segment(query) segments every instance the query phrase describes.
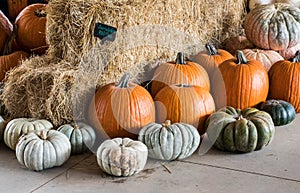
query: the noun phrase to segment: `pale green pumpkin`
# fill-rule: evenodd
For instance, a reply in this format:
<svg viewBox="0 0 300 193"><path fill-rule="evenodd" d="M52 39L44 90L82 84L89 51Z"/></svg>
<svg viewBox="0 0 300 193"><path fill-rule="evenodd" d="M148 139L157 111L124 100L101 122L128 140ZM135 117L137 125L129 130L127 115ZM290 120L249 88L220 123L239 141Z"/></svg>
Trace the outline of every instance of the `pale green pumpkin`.
<svg viewBox="0 0 300 193"><path fill-rule="evenodd" d="M194 153L198 147L200 143L200 136L196 128L189 124L181 123L177 123L171 124L171 122L167 120L165 123L161 124L155 123L151 123L147 125L140 130L138 139L146 145L148 149L149 153L149 157L156 159L165 160L180 160L184 159L188 157Z"/></svg>
<svg viewBox="0 0 300 193"><path fill-rule="evenodd" d="M8 123L5 128L4 133L4 141L7 146L13 150L15 150L16 145L21 135L35 130L39 131L45 129L52 129L53 127L52 123L47 120L42 119L28 118L18 118L10 121Z"/></svg>
<svg viewBox="0 0 300 193"><path fill-rule="evenodd" d="M78 123L73 123L67 124L60 126L57 130L62 133L66 135L69 140L71 144L71 153L74 154L78 154L86 152L86 151L94 145L96 138L96 134L93 128L90 126L82 122L76 122Z"/></svg>
<svg viewBox="0 0 300 193"><path fill-rule="evenodd" d="M29 169L35 171L39 171L57 166L60 166L66 162L69 158L71 153L71 145L67 137L62 133L55 130L49 130L45 129L40 131L32 131L21 136L16 146L16 156L19 163Z"/></svg>

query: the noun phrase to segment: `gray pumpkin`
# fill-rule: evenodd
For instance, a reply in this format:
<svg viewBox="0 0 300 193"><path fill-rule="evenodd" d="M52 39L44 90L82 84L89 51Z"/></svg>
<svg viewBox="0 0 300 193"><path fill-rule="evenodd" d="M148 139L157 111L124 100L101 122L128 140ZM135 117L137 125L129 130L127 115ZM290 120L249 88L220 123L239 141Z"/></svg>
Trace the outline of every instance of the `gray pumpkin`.
<svg viewBox="0 0 300 193"><path fill-rule="evenodd" d="M138 140L142 142L147 146L149 153L149 157L156 159L172 161L170 160L180 160L184 159L188 157L194 153L198 147L200 143L200 136L196 128L190 124L180 123L171 124L171 121L167 121L163 124L153 123L147 125L140 130Z"/></svg>
<svg viewBox="0 0 300 193"><path fill-rule="evenodd" d="M39 131L45 129L52 129L53 127L52 123L47 120L42 119L28 118L18 118L12 120L8 122L4 130L4 141L7 146L13 150L15 150L16 145L21 135L35 130Z"/></svg>
<svg viewBox="0 0 300 193"><path fill-rule="evenodd" d="M76 123L66 124L59 127L57 130L62 133L66 135L69 140L71 144L71 154L78 154L86 152L86 151L94 145L96 139L96 135L94 129L90 126L82 122L78 122Z"/></svg>
<svg viewBox="0 0 300 193"><path fill-rule="evenodd" d="M96 155L97 157L97 162L101 169L105 172L111 175L118 176L131 176L141 171L144 167L147 161L148 152L146 145L145 145L139 141L134 140L127 138L115 138L106 140L98 147Z"/></svg>
<svg viewBox="0 0 300 193"><path fill-rule="evenodd" d="M61 166L63 164L69 159L71 152L71 145L67 137L62 133L55 130L49 130L45 129L40 131L32 131L21 136L19 141L16 146L16 156L19 163L29 169L35 171L39 171L57 166Z"/></svg>

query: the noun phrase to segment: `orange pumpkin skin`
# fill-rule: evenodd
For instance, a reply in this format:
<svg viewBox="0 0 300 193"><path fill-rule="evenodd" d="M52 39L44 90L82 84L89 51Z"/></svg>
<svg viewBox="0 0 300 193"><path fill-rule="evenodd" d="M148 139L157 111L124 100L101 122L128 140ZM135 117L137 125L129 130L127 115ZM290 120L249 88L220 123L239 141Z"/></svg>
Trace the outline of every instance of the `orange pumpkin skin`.
<svg viewBox="0 0 300 193"><path fill-rule="evenodd" d="M226 60L234 58L234 56L227 51L222 49L217 49L211 44L209 43L205 45L206 49L206 50L199 53L193 58L193 62L194 61L202 66L207 72L210 78L212 74L219 65Z"/></svg>
<svg viewBox="0 0 300 193"><path fill-rule="evenodd" d="M32 52L40 55L45 53L47 49L46 38L46 8L47 4L42 4L36 3L38 4L33 4L28 6L22 10L16 19L15 24L17 28L17 32L16 39L19 46L23 49L28 52Z"/></svg>
<svg viewBox="0 0 300 193"><path fill-rule="evenodd" d="M182 57L184 56L179 53L177 57L176 61L172 61L162 64L155 70L152 83L151 89L151 93L154 98L159 91L159 90L168 85L176 84L180 84L195 85L200 86L208 90L210 90L210 82L208 74L204 68L197 63L189 61L185 61Z"/></svg>
<svg viewBox="0 0 300 193"><path fill-rule="evenodd" d="M249 107L253 107L266 100L268 93L269 87L269 83L268 74L266 70L260 62L256 60L251 59L247 60L242 52L238 50L237 59L228 60L219 65L220 71L216 71L216 74L214 74L213 79L214 84L212 87L212 94L214 97L217 108L221 108L225 106L225 105L234 107L235 108L244 109ZM224 97L224 92L226 94Z"/></svg>
<svg viewBox="0 0 300 193"><path fill-rule="evenodd" d="M258 61L262 63L262 64L265 68L268 71L275 62L282 60L284 60L284 58L277 52L273 50L269 50L253 49L245 49L243 50L242 50L246 58L251 58Z"/></svg>
<svg viewBox="0 0 300 193"><path fill-rule="evenodd" d="M140 86L135 84L131 83L125 86L121 86L112 83L104 86L97 90L93 100L92 101L89 108L89 118L90 124L94 126L102 135L112 138L119 137L128 137L136 140L140 129L149 123L154 122L155 120L155 109L153 100L151 96L147 90ZM121 81L123 81L124 75Z"/></svg>
<svg viewBox="0 0 300 193"><path fill-rule="evenodd" d="M7 72L13 68L19 65L21 61L29 57L29 54L27 52L21 51L16 51L12 53L7 55L1 56L0 57L0 81L3 81Z"/></svg>
<svg viewBox="0 0 300 193"><path fill-rule="evenodd" d="M294 106L296 112L299 113L300 111L300 63L299 56L295 56L298 57L292 61L287 60L279 61L273 65L269 71L270 87L268 98L271 99L279 99L284 100L290 103ZM299 55L299 51L297 54Z"/></svg>
<svg viewBox="0 0 300 193"><path fill-rule="evenodd" d="M236 55L237 50L250 49L252 49L256 47L248 40L246 36L231 36L233 37L226 38L222 43L223 49L224 49L233 55Z"/></svg>
<svg viewBox="0 0 300 193"><path fill-rule="evenodd" d="M0 55L2 55L2 53L3 53L6 42L11 34L13 29L13 27L11 23L8 19L3 13L4 12L0 11Z"/></svg>
<svg viewBox="0 0 300 193"><path fill-rule="evenodd" d="M186 123L190 124L194 126L198 129L200 135L204 134L205 130L204 125L207 118L211 113L215 112L215 104L213 99L209 91L198 86L180 85L169 85L160 90L154 98L156 110L156 123L162 123L168 120L174 123Z"/></svg>

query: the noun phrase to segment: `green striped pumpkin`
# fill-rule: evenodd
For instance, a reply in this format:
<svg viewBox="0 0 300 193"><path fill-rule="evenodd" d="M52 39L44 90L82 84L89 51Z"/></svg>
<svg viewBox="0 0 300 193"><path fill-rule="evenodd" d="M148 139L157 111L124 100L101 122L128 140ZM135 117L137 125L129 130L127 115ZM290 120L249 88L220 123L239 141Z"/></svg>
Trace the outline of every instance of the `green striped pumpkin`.
<svg viewBox="0 0 300 193"><path fill-rule="evenodd" d="M295 109L293 105L290 103L283 100L277 100L271 99L264 102L260 105L260 110L264 111L270 114L270 116L271 116L275 126L280 126L285 125L290 123L295 119L296 115Z"/></svg>
<svg viewBox="0 0 300 193"><path fill-rule="evenodd" d="M76 122L78 123L73 123L67 124L60 126L57 130L62 133L66 135L69 140L71 144L71 154L78 154L86 152L86 151L94 145L96 139L96 135L94 129L90 126L82 122Z"/></svg>
<svg viewBox="0 0 300 193"><path fill-rule="evenodd" d="M165 123L161 124L155 123L151 123L147 125L140 130L138 140L142 142L146 145L148 149L148 156L155 159L172 161L173 160L180 160L184 159L188 157L194 153L198 147L200 143L200 136L196 128L190 124L182 123L176 123L172 124L168 119Z"/></svg>
<svg viewBox="0 0 300 193"><path fill-rule="evenodd" d="M242 110L238 109L228 106L210 115L206 123L207 131L207 135L209 139L214 145L218 149L225 151L238 152L250 152L261 149L271 143L273 139L275 132L275 127L271 117L268 113L259 110L255 108L249 108Z"/></svg>

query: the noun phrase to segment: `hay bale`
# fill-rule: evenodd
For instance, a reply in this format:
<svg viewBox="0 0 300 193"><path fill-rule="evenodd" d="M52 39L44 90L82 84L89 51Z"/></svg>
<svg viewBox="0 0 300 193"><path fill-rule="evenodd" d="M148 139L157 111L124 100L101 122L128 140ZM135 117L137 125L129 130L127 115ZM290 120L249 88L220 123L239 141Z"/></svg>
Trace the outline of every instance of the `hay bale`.
<svg viewBox="0 0 300 193"><path fill-rule="evenodd" d="M53 124L57 126L75 121L85 121L89 104L93 95L94 95L96 89L88 77L80 77L76 70L69 69L65 71L61 71L60 75L56 77L53 82L53 86L48 98L45 103L47 111L47 115Z"/></svg>
<svg viewBox="0 0 300 193"><path fill-rule="evenodd" d="M83 55L96 45L97 39L93 35L95 23L100 22L115 27L119 30L123 30L142 25L167 27L175 29L190 35L202 45L211 40L218 45L226 38L233 35L238 35L242 33L242 19L245 14L245 4L244 0L228 0L224 1L214 0L209 1L193 0L174 0L170 1L156 0L147 1L139 0L133 1L123 0L119 1L113 0L107 0L103 1L95 0L50 0L47 19L47 39L49 46L48 53L54 57L58 57L67 61L77 61L73 64L78 64ZM138 57L141 61L143 56L140 52L135 52L130 57ZM136 37L132 34L126 37L134 42ZM124 55L122 61L127 61ZM147 37L140 33L139 36ZM159 55L152 58L159 58Z"/></svg>
<svg viewBox="0 0 300 193"><path fill-rule="evenodd" d="M30 117L45 118L46 115L44 103L48 96L52 86L53 78L53 72L55 71L55 67L52 67L51 60L50 58L37 56L38 57L33 57L23 61L20 66L10 71L6 77L3 90L2 97L3 102L8 112L12 118L23 117Z"/></svg>

